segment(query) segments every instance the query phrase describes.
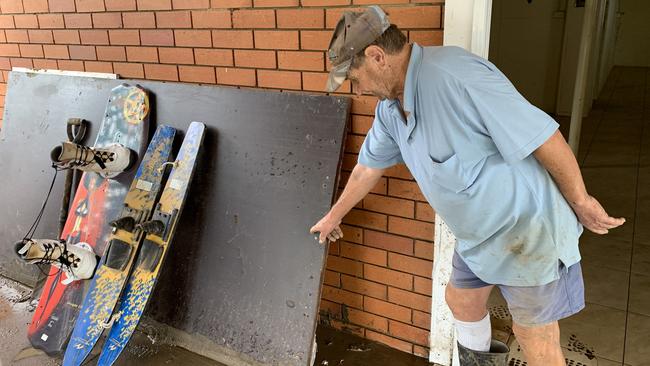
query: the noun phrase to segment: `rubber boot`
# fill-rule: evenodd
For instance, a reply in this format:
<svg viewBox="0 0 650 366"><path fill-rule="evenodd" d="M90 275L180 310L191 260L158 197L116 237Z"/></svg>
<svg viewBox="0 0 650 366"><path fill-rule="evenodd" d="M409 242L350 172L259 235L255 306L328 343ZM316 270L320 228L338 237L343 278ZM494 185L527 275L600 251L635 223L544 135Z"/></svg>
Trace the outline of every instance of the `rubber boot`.
<svg viewBox="0 0 650 366"><path fill-rule="evenodd" d="M78 169L78 170L98 173L106 178L111 178L130 168L136 160L136 154L129 149L119 144L112 144L108 146L100 148L93 148L69 142L62 142L61 146L56 146L51 152L51 159L54 166L63 169Z"/></svg>
<svg viewBox="0 0 650 366"><path fill-rule="evenodd" d="M509 349L507 345L497 340L492 340L489 352L483 352L471 350L458 343L458 347L460 366L507 366L509 359Z"/></svg>
<svg viewBox="0 0 650 366"><path fill-rule="evenodd" d="M35 264L50 264L60 268L69 275L70 280L88 279L93 277L97 265L98 259L92 249L88 244L82 243L71 245L59 240L43 239L25 239L15 244L15 251L19 258L28 263Z"/></svg>

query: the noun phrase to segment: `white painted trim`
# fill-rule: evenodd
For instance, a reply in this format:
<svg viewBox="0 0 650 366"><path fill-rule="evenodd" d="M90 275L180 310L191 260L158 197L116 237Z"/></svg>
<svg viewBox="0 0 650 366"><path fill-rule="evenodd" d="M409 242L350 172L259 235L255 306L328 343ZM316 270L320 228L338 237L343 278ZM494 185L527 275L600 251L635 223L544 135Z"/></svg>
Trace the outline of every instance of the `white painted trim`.
<svg viewBox="0 0 650 366"><path fill-rule="evenodd" d="M12 70L14 72L33 73L42 74L47 74L67 76L77 76L97 78L108 79L118 79L117 74L104 73L88 72L72 71L49 69L34 69L18 67L13 67Z"/></svg>
<svg viewBox="0 0 650 366"><path fill-rule="evenodd" d="M452 260L456 239L442 219L436 213L435 222L434 249L434 258L432 278L432 301L429 361L444 366L457 365L457 352L453 320L453 316L445 301L445 290L452 268ZM466 49L482 57L487 58L489 51L489 46L492 0L445 0L445 11L443 45L455 45Z"/></svg>

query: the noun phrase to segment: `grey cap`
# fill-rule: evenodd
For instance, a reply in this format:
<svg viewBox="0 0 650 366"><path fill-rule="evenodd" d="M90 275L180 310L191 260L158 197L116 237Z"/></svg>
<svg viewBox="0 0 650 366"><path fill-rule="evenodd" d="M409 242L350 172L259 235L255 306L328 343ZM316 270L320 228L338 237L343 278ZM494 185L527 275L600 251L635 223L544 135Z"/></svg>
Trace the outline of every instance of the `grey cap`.
<svg viewBox="0 0 650 366"><path fill-rule="evenodd" d="M332 68L329 74L326 87L327 92L333 92L346 80L348 71L355 55L366 47L371 44L389 28L390 24L388 17L380 7L376 6L370 6L363 12L344 12L336 27L328 48L328 58L332 64Z"/></svg>

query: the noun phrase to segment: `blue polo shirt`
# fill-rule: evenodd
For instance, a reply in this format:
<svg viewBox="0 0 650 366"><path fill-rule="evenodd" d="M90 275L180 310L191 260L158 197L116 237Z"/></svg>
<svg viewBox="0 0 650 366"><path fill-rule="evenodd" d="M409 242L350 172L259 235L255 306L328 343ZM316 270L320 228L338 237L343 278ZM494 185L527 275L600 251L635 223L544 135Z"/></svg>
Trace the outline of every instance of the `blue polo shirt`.
<svg viewBox="0 0 650 366"><path fill-rule="evenodd" d="M422 47L413 43L405 84L403 108L409 117L403 118L398 100L384 100L377 104L374 122L361 148L358 161L362 165L374 168L385 168L403 162L410 170L427 200L448 225L457 238L456 251L479 278L488 283L515 286L539 286L559 278L559 260L568 268L580 260L578 242L582 227L571 208L548 173L531 154L557 131L558 124L549 116L525 100L508 80L493 64L458 47Z"/></svg>

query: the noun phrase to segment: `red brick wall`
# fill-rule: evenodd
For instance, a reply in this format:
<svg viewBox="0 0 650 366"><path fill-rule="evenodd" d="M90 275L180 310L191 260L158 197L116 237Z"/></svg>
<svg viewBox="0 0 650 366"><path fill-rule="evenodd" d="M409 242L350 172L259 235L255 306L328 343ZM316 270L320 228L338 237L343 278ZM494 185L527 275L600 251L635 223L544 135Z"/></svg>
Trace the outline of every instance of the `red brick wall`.
<svg viewBox="0 0 650 366"><path fill-rule="evenodd" d="M369 4L382 4L393 22L402 28L410 40L425 45L441 45L444 0L245 0L0 0L0 107L4 107L7 73L12 67L21 67L116 73L124 77L314 92L321 92L324 88L327 66L325 52L332 30L342 12ZM322 319L332 325L422 356L427 355L430 302L433 226L434 215L405 167L400 166L390 170L368 197L344 219L345 240L331 245L322 300ZM352 128L345 151L343 184L356 160L358 150L371 123L376 101L373 97L355 97L353 101ZM350 86L347 82L341 89L342 93L350 93Z"/></svg>

